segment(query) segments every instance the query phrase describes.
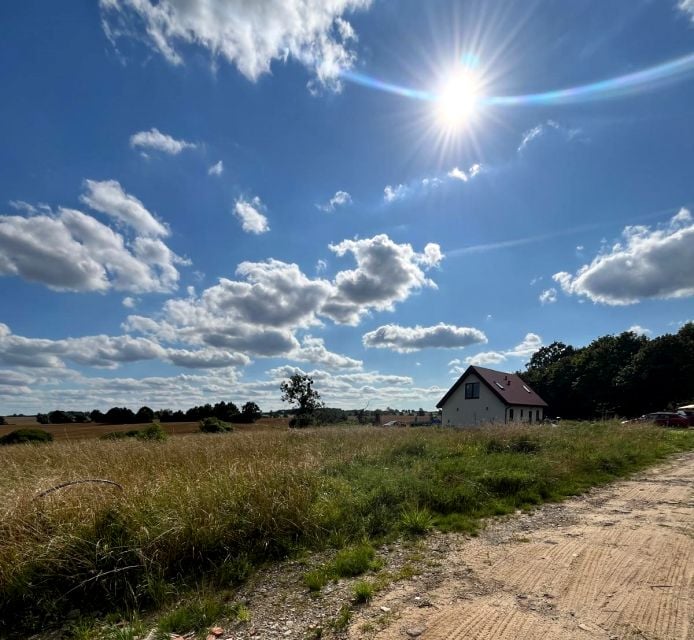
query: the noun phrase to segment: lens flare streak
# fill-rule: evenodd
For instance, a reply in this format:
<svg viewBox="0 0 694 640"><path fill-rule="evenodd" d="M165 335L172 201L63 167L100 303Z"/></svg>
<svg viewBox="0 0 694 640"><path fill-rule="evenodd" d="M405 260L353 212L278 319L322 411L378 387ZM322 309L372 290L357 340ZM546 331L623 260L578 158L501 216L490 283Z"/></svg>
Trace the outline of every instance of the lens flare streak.
<svg viewBox="0 0 694 640"><path fill-rule="evenodd" d="M510 96L480 96L477 104L505 107L547 105L564 105L617 98L650 91L666 82L678 80L694 71L694 53L643 70L609 79L575 87L538 93ZM345 80L362 86L414 99L426 101L440 101L442 96L434 92L410 88L381 80L364 74L346 70L341 74Z"/></svg>

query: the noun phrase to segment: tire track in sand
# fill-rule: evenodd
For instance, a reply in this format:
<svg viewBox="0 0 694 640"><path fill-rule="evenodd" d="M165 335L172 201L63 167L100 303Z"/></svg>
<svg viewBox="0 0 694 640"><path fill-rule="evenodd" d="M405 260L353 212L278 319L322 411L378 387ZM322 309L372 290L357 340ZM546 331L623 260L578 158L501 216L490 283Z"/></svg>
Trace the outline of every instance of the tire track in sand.
<svg viewBox="0 0 694 640"><path fill-rule="evenodd" d="M408 585L380 595L370 606L357 614L347 634L350 639L394 640L415 637L425 640L514 640L588 640L592 638L610 640L692 640L694 636L694 453L686 453L648 472L557 505L547 505L534 512L491 524L477 540L451 536L451 548L444 561L446 568L438 585L418 584L416 578ZM373 624L375 614L385 603L389 612L383 629ZM425 595L429 607L423 608L415 594Z"/></svg>

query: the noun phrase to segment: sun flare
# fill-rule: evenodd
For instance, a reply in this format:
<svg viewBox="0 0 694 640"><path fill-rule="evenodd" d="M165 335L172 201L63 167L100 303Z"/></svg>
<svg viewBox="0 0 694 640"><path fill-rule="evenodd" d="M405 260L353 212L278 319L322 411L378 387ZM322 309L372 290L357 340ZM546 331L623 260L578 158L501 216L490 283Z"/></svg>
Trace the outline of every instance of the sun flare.
<svg viewBox="0 0 694 640"><path fill-rule="evenodd" d="M468 124L475 117L480 97L480 90L479 81L468 68L451 74L445 81L437 96L437 115L441 124L448 129L458 129Z"/></svg>

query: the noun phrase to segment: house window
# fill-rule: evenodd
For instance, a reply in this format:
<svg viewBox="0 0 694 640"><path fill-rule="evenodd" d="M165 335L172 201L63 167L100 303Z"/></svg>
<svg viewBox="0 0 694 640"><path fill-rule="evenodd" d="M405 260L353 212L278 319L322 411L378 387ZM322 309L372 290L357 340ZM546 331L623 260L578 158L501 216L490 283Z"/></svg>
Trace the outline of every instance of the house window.
<svg viewBox="0 0 694 640"><path fill-rule="evenodd" d="M480 382L474 382L470 383L465 383L465 399L478 399L480 396Z"/></svg>
<svg viewBox="0 0 694 640"><path fill-rule="evenodd" d="M513 421L514 419L514 410L515 409L511 408L509 410L509 421Z"/></svg>
<svg viewBox="0 0 694 640"><path fill-rule="evenodd" d="M536 421L539 422L540 420L540 410L536 410Z"/></svg>
<svg viewBox="0 0 694 640"><path fill-rule="evenodd" d="M520 417L522 420L524 411L522 408L520 411Z"/></svg>

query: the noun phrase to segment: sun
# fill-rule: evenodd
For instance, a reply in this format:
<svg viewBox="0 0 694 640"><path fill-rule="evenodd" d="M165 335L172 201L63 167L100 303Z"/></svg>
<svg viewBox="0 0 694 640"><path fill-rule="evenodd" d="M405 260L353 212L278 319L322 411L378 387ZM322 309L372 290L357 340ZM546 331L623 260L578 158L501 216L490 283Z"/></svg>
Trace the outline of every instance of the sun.
<svg viewBox="0 0 694 640"><path fill-rule="evenodd" d="M469 125L475 117L481 96L479 80L470 69L463 69L450 74L445 80L436 96L437 117L441 125L448 130L456 130Z"/></svg>

